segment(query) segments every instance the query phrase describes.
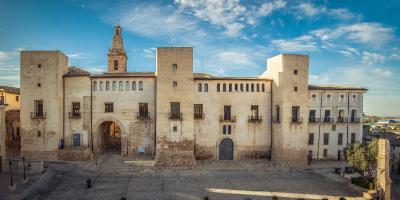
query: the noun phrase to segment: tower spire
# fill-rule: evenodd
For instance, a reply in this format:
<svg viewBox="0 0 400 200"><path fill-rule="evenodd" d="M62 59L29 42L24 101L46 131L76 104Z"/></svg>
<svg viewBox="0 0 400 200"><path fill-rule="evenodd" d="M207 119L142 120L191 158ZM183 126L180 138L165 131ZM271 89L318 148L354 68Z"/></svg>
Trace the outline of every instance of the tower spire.
<svg viewBox="0 0 400 200"><path fill-rule="evenodd" d="M122 28L117 24L114 28L114 34L112 42L112 46L113 47L108 50L108 72L127 72L127 66L126 68L127 62L127 55L125 51L123 42L122 33Z"/></svg>

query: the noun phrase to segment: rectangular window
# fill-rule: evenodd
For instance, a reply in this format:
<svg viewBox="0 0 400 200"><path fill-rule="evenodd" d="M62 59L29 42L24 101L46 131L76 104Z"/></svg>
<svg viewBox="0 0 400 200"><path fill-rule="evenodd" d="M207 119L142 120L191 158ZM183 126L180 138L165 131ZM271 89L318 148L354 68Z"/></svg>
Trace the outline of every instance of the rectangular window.
<svg viewBox="0 0 400 200"><path fill-rule="evenodd" d="M77 133L74 133L73 136L73 145L74 147L78 147L81 146L81 139L80 138L81 134Z"/></svg>
<svg viewBox="0 0 400 200"><path fill-rule="evenodd" d="M19 96L16 96L16 100L18 103L19 99Z"/></svg>
<svg viewBox="0 0 400 200"><path fill-rule="evenodd" d="M108 113L112 113L114 109L113 108L113 103L109 102L110 103L105 103L105 112Z"/></svg>
<svg viewBox="0 0 400 200"><path fill-rule="evenodd" d="M34 107L35 105L34 110L35 108L34 112L36 117L42 117L44 116L43 107L43 100L35 100L34 103Z"/></svg>
<svg viewBox="0 0 400 200"><path fill-rule="evenodd" d="M339 133L338 136L338 145L342 145L343 143L343 133Z"/></svg>
<svg viewBox="0 0 400 200"><path fill-rule="evenodd" d="M139 103L139 117L142 118L147 118L149 117L148 113L149 115L148 110L148 103Z"/></svg>
<svg viewBox="0 0 400 200"><path fill-rule="evenodd" d="M355 133L351 133L351 144L354 144L356 140L356 134Z"/></svg>
<svg viewBox="0 0 400 200"><path fill-rule="evenodd" d="M324 133L324 145L328 145L329 143L329 133Z"/></svg>
<svg viewBox="0 0 400 200"><path fill-rule="evenodd" d="M176 88L177 86L177 81L173 81L173 87Z"/></svg>
<svg viewBox="0 0 400 200"><path fill-rule="evenodd" d="M181 115L180 117L180 102L172 102L170 103L171 109L171 114L170 118L173 119L180 119Z"/></svg>
<svg viewBox="0 0 400 200"><path fill-rule="evenodd" d="M200 119L203 118L203 105L201 104L194 104L194 118Z"/></svg>
<svg viewBox="0 0 400 200"><path fill-rule="evenodd" d="M252 119L258 119L259 114L258 111L258 105L251 105L251 115Z"/></svg>
<svg viewBox="0 0 400 200"><path fill-rule="evenodd" d="M329 110L325 110L324 117L324 122L330 122L331 120L331 111Z"/></svg>
<svg viewBox="0 0 400 200"><path fill-rule="evenodd" d="M224 120L231 120L231 106L229 105L225 105L224 108Z"/></svg>
<svg viewBox="0 0 400 200"><path fill-rule="evenodd" d="M1 95L0 98L0 105L4 105L5 104L5 100L3 99L5 99L3 95Z"/></svg>
<svg viewBox="0 0 400 200"><path fill-rule="evenodd" d="M172 68L173 70L177 70L177 64L172 64Z"/></svg>
<svg viewBox="0 0 400 200"><path fill-rule="evenodd" d="M339 113L338 122L345 122L344 117L344 110L339 110Z"/></svg>
<svg viewBox="0 0 400 200"><path fill-rule="evenodd" d="M355 122L356 115L356 111L357 110L353 109L351 111L351 122Z"/></svg>
<svg viewBox="0 0 400 200"><path fill-rule="evenodd" d="M80 115L80 102L73 102L72 105L72 115L75 117L79 117Z"/></svg>
<svg viewBox="0 0 400 200"><path fill-rule="evenodd" d="M298 74L298 70L296 70L298 69L294 70L294 75L297 75Z"/></svg>
<svg viewBox="0 0 400 200"><path fill-rule="evenodd" d="M314 122L315 124L316 120L316 110L310 110L309 113L309 122Z"/></svg>
<svg viewBox="0 0 400 200"><path fill-rule="evenodd" d="M299 115L300 107L298 106L293 106L292 109L292 122L297 122L301 121L299 119Z"/></svg>
<svg viewBox="0 0 400 200"><path fill-rule="evenodd" d="M308 141L308 145L313 145L314 143L314 133L309 133Z"/></svg>

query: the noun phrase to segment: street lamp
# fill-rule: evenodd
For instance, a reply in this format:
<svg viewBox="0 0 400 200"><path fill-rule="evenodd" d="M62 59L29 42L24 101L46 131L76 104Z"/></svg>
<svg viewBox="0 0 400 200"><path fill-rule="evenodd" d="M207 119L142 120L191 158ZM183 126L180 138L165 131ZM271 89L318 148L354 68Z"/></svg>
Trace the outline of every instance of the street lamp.
<svg viewBox="0 0 400 200"><path fill-rule="evenodd" d="M10 159L9 163L9 167L10 177L10 182L11 186L13 186L13 182L12 171L12 162Z"/></svg>
<svg viewBox="0 0 400 200"><path fill-rule="evenodd" d="M24 182L26 180L26 176L25 169L26 169L25 164L25 157L22 157L23 165L23 176Z"/></svg>

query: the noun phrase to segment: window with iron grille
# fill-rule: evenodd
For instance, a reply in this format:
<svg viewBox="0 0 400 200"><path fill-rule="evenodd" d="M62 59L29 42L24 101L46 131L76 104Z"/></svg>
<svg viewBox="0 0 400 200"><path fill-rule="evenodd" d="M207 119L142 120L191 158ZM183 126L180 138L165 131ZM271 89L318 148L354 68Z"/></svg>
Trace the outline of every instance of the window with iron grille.
<svg viewBox="0 0 400 200"><path fill-rule="evenodd" d="M201 104L194 104L194 118L203 118L203 105Z"/></svg>
<svg viewBox="0 0 400 200"><path fill-rule="evenodd" d="M314 133L309 133L308 141L308 145L313 145L314 143Z"/></svg>
<svg viewBox="0 0 400 200"><path fill-rule="evenodd" d="M259 114L258 111L258 105L251 105L251 118L254 119L258 119Z"/></svg>
<svg viewBox="0 0 400 200"><path fill-rule="evenodd" d="M36 117L42 117L44 116L43 107L43 100L35 100L34 103L34 107L35 105L34 110L35 108L34 112Z"/></svg>
<svg viewBox="0 0 400 200"><path fill-rule="evenodd" d="M74 117L79 117L80 115L80 102L73 102L72 105L72 113Z"/></svg>
<svg viewBox="0 0 400 200"><path fill-rule="evenodd" d="M328 145L329 143L329 133L324 133L324 145Z"/></svg>
<svg viewBox="0 0 400 200"><path fill-rule="evenodd" d="M113 112L113 103L105 103L105 112L109 112L107 113L112 112Z"/></svg>
<svg viewBox="0 0 400 200"><path fill-rule="evenodd" d="M172 102L170 103L171 109L171 118L178 119L180 118L180 102Z"/></svg>
<svg viewBox="0 0 400 200"><path fill-rule="evenodd" d="M338 145L342 145L343 141L343 133L339 133L338 136Z"/></svg>
<svg viewBox="0 0 400 200"><path fill-rule="evenodd" d="M231 106L229 105L225 105L224 108L224 120L231 120Z"/></svg>
<svg viewBox="0 0 400 200"><path fill-rule="evenodd" d="M292 122L299 122L299 113L300 107L298 106L293 106L292 109Z"/></svg>
<svg viewBox="0 0 400 200"><path fill-rule="evenodd" d="M139 117L143 118L147 118L148 116L148 103L139 103Z"/></svg>

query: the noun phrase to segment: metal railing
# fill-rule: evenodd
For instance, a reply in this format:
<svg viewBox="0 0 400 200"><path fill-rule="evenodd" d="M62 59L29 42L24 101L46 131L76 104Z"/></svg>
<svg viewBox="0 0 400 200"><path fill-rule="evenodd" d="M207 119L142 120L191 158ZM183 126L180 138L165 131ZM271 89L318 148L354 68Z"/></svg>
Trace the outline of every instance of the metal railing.
<svg viewBox="0 0 400 200"><path fill-rule="evenodd" d="M272 121L275 123L280 123L280 117L274 116L273 117Z"/></svg>
<svg viewBox="0 0 400 200"><path fill-rule="evenodd" d="M150 113L148 112L137 112L137 119L144 120L149 120L150 118Z"/></svg>
<svg viewBox="0 0 400 200"><path fill-rule="evenodd" d="M333 123L334 122L334 118L328 117L324 117L322 121L322 123Z"/></svg>
<svg viewBox="0 0 400 200"><path fill-rule="evenodd" d="M81 118L81 113L79 112L80 113L73 112L69 112L69 118L73 119L77 119Z"/></svg>
<svg viewBox="0 0 400 200"><path fill-rule="evenodd" d="M262 116L258 115L256 116L248 116L248 122L261 122L262 120Z"/></svg>
<svg viewBox="0 0 400 200"><path fill-rule="evenodd" d="M360 123L360 118L350 118L349 121L349 123Z"/></svg>
<svg viewBox="0 0 400 200"><path fill-rule="evenodd" d="M289 121L290 119L290 123L302 123L303 121L302 117L290 117Z"/></svg>
<svg viewBox="0 0 400 200"><path fill-rule="evenodd" d="M194 119L204 119L205 117L205 113L195 113L194 115Z"/></svg>
<svg viewBox="0 0 400 200"><path fill-rule="evenodd" d="M31 112L31 119L45 119L46 117L46 112L40 112L42 113L36 112Z"/></svg>
<svg viewBox="0 0 400 200"><path fill-rule="evenodd" d="M308 120L309 123L319 123L320 122L320 118L313 117L309 117Z"/></svg>
<svg viewBox="0 0 400 200"><path fill-rule="evenodd" d="M336 122L339 123L347 123L347 121L348 119L344 117L338 117Z"/></svg>
<svg viewBox="0 0 400 200"><path fill-rule="evenodd" d="M220 118L220 122L236 122L236 116L225 116L221 115Z"/></svg>
<svg viewBox="0 0 400 200"><path fill-rule="evenodd" d="M169 113L169 119L176 120L182 120L182 113Z"/></svg>

